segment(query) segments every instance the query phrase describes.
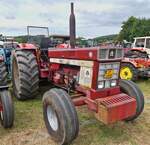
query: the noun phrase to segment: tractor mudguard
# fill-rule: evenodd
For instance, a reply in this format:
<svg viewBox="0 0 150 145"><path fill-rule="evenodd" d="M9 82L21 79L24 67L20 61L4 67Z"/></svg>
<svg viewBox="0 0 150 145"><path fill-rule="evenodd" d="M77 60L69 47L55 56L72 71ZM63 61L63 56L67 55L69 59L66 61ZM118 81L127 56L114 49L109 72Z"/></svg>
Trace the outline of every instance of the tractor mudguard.
<svg viewBox="0 0 150 145"><path fill-rule="evenodd" d="M34 44L26 43L20 43L19 45L18 43L18 48L16 48L20 50L21 49L33 50L36 50L37 48Z"/></svg>
<svg viewBox="0 0 150 145"><path fill-rule="evenodd" d="M132 65L136 68L139 67L136 65L138 65L135 61L130 58L123 58L122 63L130 63Z"/></svg>

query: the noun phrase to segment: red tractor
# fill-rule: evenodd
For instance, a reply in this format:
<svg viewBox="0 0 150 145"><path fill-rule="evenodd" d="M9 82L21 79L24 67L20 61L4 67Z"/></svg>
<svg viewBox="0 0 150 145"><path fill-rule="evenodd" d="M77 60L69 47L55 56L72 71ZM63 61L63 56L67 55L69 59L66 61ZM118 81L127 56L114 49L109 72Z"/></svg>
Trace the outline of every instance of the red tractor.
<svg viewBox="0 0 150 145"><path fill-rule="evenodd" d="M54 84L55 87L46 92L43 97L43 111L45 124L47 129L53 140L57 143L62 145L69 144L77 137L79 130L79 123L75 106L79 106L86 105L88 109L92 111L97 119L106 124L114 123L118 121L131 121L135 119L142 113L144 106L144 97L141 91L136 84L131 81L125 80L120 80L119 75L121 62L123 55L123 49L115 47L105 48L103 49L99 47L81 48L75 48L75 18L73 8L73 2L71 5L70 28L70 48L58 48L48 49L49 78L50 82Z"/></svg>
<svg viewBox="0 0 150 145"><path fill-rule="evenodd" d="M74 13L73 2L71 5L70 28L70 45L66 47L63 46L52 48L47 49L47 62L45 62L47 67L47 77L50 82L54 87L45 93L43 97L43 112L45 124L47 129L53 140L57 143L62 145L69 144L78 136L79 128L79 122L75 108L75 106L81 106L85 105L94 113L96 118L105 124L114 123L121 120L126 121L131 121L135 119L142 113L144 106L144 97L140 89L132 81L124 80L119 80L119 75L121 62L123 55L123 49L115 47L105 48L103 49L99 47L80 48L76 48L75 45L76 36L75 33L75 17ZM13 81L15 90L20 100L30 96L35 93L35 91L38 87L39 75L42 69L39 62L42 62L39 53L36 49L27 49L22 50L16 50L13 56L13 61L12 65L13 69Z"/></svg>
<svg viewBox="0 0 150 145"><path fill-rule="evenodd" d="M121 79L133 80L134 81L138 79L140 77L145 78L149 78L150 76L150 37L137 37L139 38L135 38L135 40L133 44L133 48L126 53L124 58L122 62L122 66L121 68L120 75Z"/></svg>
<svg viewBox="0 0 150 145"><path fill-rule="evenodd" d="M0 56L0 121L3 127L5 128L9 128L13 126L14 118L14 109L13 105L12 98L8 89L10 88L7 85L7 72L4 60L3 61L3 56Z"/></svg>

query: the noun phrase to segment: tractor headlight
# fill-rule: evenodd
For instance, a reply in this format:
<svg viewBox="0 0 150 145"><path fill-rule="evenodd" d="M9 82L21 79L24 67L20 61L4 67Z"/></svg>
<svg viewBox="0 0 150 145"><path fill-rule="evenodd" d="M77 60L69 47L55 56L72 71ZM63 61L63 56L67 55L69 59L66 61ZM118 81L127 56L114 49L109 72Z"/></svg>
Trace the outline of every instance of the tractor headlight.
<svg viewBox="0 0 150 145"><path fill-rule="evenodd" d="M98 82L98 86L99 90L101 88L108 88L113 87L117 85L117 81L119 77L120 62L113 62L111 63L100 63L99 66Z"/></svg>
<svg viewBox="0 0 150 145"><path fill-rule="evenodd" d="M105 81L105 88L110 88L110 81Z"/></svg>
<svg viewBox="0 0 150 145"><path fill-rule="evenodd" d="M111 87L113 87L117 85L117 80L112 80L111 83Z"/></svg>
<svg viewBox="0 0 150 145"><path fill-rule="evenodd" d="M98 88L100 89L104 88L104 81L100 81L102 82L98 82Z"/></svg>

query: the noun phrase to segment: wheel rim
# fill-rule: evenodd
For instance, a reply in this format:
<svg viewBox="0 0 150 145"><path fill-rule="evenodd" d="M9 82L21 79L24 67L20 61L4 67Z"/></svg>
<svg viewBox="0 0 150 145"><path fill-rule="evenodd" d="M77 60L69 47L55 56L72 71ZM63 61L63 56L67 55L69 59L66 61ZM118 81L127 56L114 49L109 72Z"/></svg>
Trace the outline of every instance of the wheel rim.
<svg viewBox="0 0 150 145"><path fill-rule="evenodd" d="M19 74L17 61L18 60L14 59L13 66L13 76L16 89L19 90L20 86L19 87L20 82L19 78Z"/></svg>
<svg viewBox="0 0 150 145"><path fill-rule="evenodd" d="M48 121L51 127L54 131L57 131L58 129L58 119L55 111L52 106L48 105L47 108L47 115Z"/></svg>
<svg viewBox="0 0 150 145"><path fill-rule="evenodd" d="M121 79L131 80L133 78L133 74L131 69L128 67L123 67L122 69L121 67L120 74Z"/></svg>

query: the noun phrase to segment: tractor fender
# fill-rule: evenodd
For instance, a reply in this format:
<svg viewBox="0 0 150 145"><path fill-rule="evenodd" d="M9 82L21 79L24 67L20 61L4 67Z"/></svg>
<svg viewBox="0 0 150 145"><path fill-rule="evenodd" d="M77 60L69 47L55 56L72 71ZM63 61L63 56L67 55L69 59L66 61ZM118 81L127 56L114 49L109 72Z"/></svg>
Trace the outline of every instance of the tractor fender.
<svg viewBox="0 0 150 145"><path fill-rule="evenodd" d="M135 51L146 52L146 49L144 48L132 48L131 51Z"/></svg>
<svg viewBox="0 0 150 145"><path fill-rule="evenodd" d="M20 49L24 49L31 50L29 49L34 50L38 48L33 44L27 43L20 43L19 45L18 43L18 48Z"/></svg>
<svg viewBox="0 0 150 145"><path fill-rule="evenodd" d="M137 62L136 62L133 60L129 58L124 58L121 63L129 63L135 67L136 69L138 66Z"/></svg>

